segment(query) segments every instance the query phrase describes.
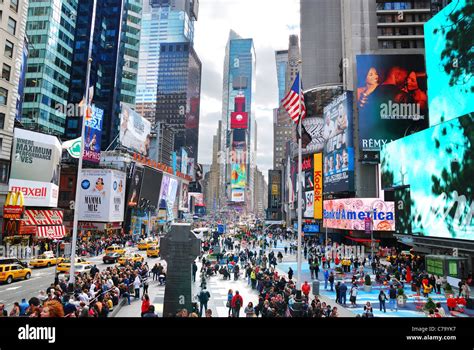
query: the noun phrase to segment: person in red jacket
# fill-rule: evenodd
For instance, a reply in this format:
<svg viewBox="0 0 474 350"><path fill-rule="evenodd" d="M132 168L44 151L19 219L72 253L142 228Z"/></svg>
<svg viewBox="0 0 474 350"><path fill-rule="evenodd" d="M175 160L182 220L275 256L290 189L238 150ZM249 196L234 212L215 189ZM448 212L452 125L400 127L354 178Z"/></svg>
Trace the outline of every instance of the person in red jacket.
<svg viewBox="0 0 474 350"><path fill-rule="evenodd" d="M311 286L307 283L309 282L305 281L301 288L302 291L305 296L305 297L308 301L309 298L309 294L311 289Z"/></svg>
<svg viewBox="0 0 474 350"><path fill-rule="evenodd" d="M239 317L240 309L242 307L243 303L243 298L240 296L239 291L236 291L234 296L231 301L232 312L232 316L235 317Z"/></svg>

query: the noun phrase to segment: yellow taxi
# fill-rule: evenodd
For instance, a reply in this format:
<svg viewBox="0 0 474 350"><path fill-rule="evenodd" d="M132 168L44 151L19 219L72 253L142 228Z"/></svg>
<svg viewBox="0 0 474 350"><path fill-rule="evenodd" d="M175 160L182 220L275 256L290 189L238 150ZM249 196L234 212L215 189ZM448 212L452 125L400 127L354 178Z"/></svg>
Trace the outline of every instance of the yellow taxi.
<svg viewBox="0 0 474 350"><path fill-rule="evenodd" d="M56 272L69 272L70 268L70 259L64 259L61 263L57 265ZM76 258L75 260L76 264L79 264L92 265L92 263L82 258Z"/></svg>
<svg viewBox="0 0 474 350"><path fill-rule="evenodd" d="M107 247L105 251L107 253L117 253L121 255L125 254L125 249L117 245L113 245L108 247Z"/></svg>
<svg viewBox="0 0 474 350"><path fill-rule="evenodd" d="M124 255L118 259L118 263L123 266L128 262L129 264L133 264L137 262L142 262L144 261L144 257L137 253L133 253L135 254Z"/></svg>
<svg viewBox="0 0 474 350"><path fill-rule="evenodd" d="M147 240L142 240L138 243L137 248L140 250L147 250L150 246L155 245L158 243L156 240L146 239Z"/></svg>
<svg viewBox="0 0 474 350"><path fill-rule="evenodd" d="M31 269L27 268L25 268L22 266L18 264L11 264L7 265L0 265L0 282L5 282L8 284L12 283L13 280L24 279L26 280L30 278L32 273Z"/></svg>
<svg viewBox="0 0 474 350"><path fill-rule="evenodd" d="M60 263L65 259L61 257L55 258L54 253L50 252L47 251L40 255L35 258L31 259L30 263L28 264L32 267L49 267L53 265L56 265Z"/></svg>
<svg viewBox="0 0 474 350"><path fill-rule="evenodd" d="M160 250L158 246L156 245L152 245L147 248L147 257L159 257L159 252Z"/></svg>

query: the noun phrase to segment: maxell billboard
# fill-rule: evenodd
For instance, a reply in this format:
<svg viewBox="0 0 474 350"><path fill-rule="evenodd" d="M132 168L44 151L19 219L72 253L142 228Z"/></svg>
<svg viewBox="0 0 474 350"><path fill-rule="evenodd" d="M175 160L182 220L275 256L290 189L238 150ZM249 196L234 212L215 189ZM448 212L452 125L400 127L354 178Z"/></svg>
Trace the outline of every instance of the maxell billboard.
<svg viewBox="0 0 474 350"><path fill-rule="evenodd" d="M16 128L14 132L11 172L9 183L9 191L15 192L20 190L24 195L24 206L50 207L56 207L58 202L61 150L61 145L55 136L48 135Z"/></svg>

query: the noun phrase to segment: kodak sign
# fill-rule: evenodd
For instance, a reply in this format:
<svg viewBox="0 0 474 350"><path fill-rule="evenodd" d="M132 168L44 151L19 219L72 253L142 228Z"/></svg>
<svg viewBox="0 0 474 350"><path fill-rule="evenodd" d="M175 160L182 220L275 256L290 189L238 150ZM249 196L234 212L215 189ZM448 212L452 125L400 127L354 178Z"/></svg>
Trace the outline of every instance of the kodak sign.
<svg viewBox="0 0 474 350"><path fill-rule="evenodd" d="M322 153L315 153L314 156L314 219L323 219L323 185L322 162Z"/></svg>

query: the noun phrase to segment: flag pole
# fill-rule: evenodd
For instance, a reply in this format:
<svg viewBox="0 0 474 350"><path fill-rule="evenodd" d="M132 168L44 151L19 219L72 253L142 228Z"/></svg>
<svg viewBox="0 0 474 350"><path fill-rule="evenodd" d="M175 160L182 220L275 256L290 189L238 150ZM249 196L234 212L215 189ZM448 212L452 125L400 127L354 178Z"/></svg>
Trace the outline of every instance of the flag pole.
<svg viewBox="0 0 474 350"><path fill-rule="evenodd" d="M78 162L78 168L76 184L75 202L74 209L73 230L71 246L70 267L69 286L73 291L75 280L75 254L77 242L78 216L78 212L81 187L81 181L80 181L82 170L83 158L83 154L85 147L85 142L84 138L86 118L90 94L89 90L90 86L90 75L92 60L92 51L94 34L96 10L96 4L97 0L93 1L92 17L90 38L88 56L86 78L85 107L83 113L82 120L80 150L80 154Z"/></svg>
<svg viewBox="0 0 474 350"><path fill-rule="evenodd" d="M302 231L302 128L301 101L299 104L299 120L298 127L299 131L298 154L298 232L297 245L298 243L297 252L297 290L300 290L302 282L301 279L301 253L301 249L302 241L301 237ZM299 94L302 94L301 85L301 78L299 75Z"/></svg>

